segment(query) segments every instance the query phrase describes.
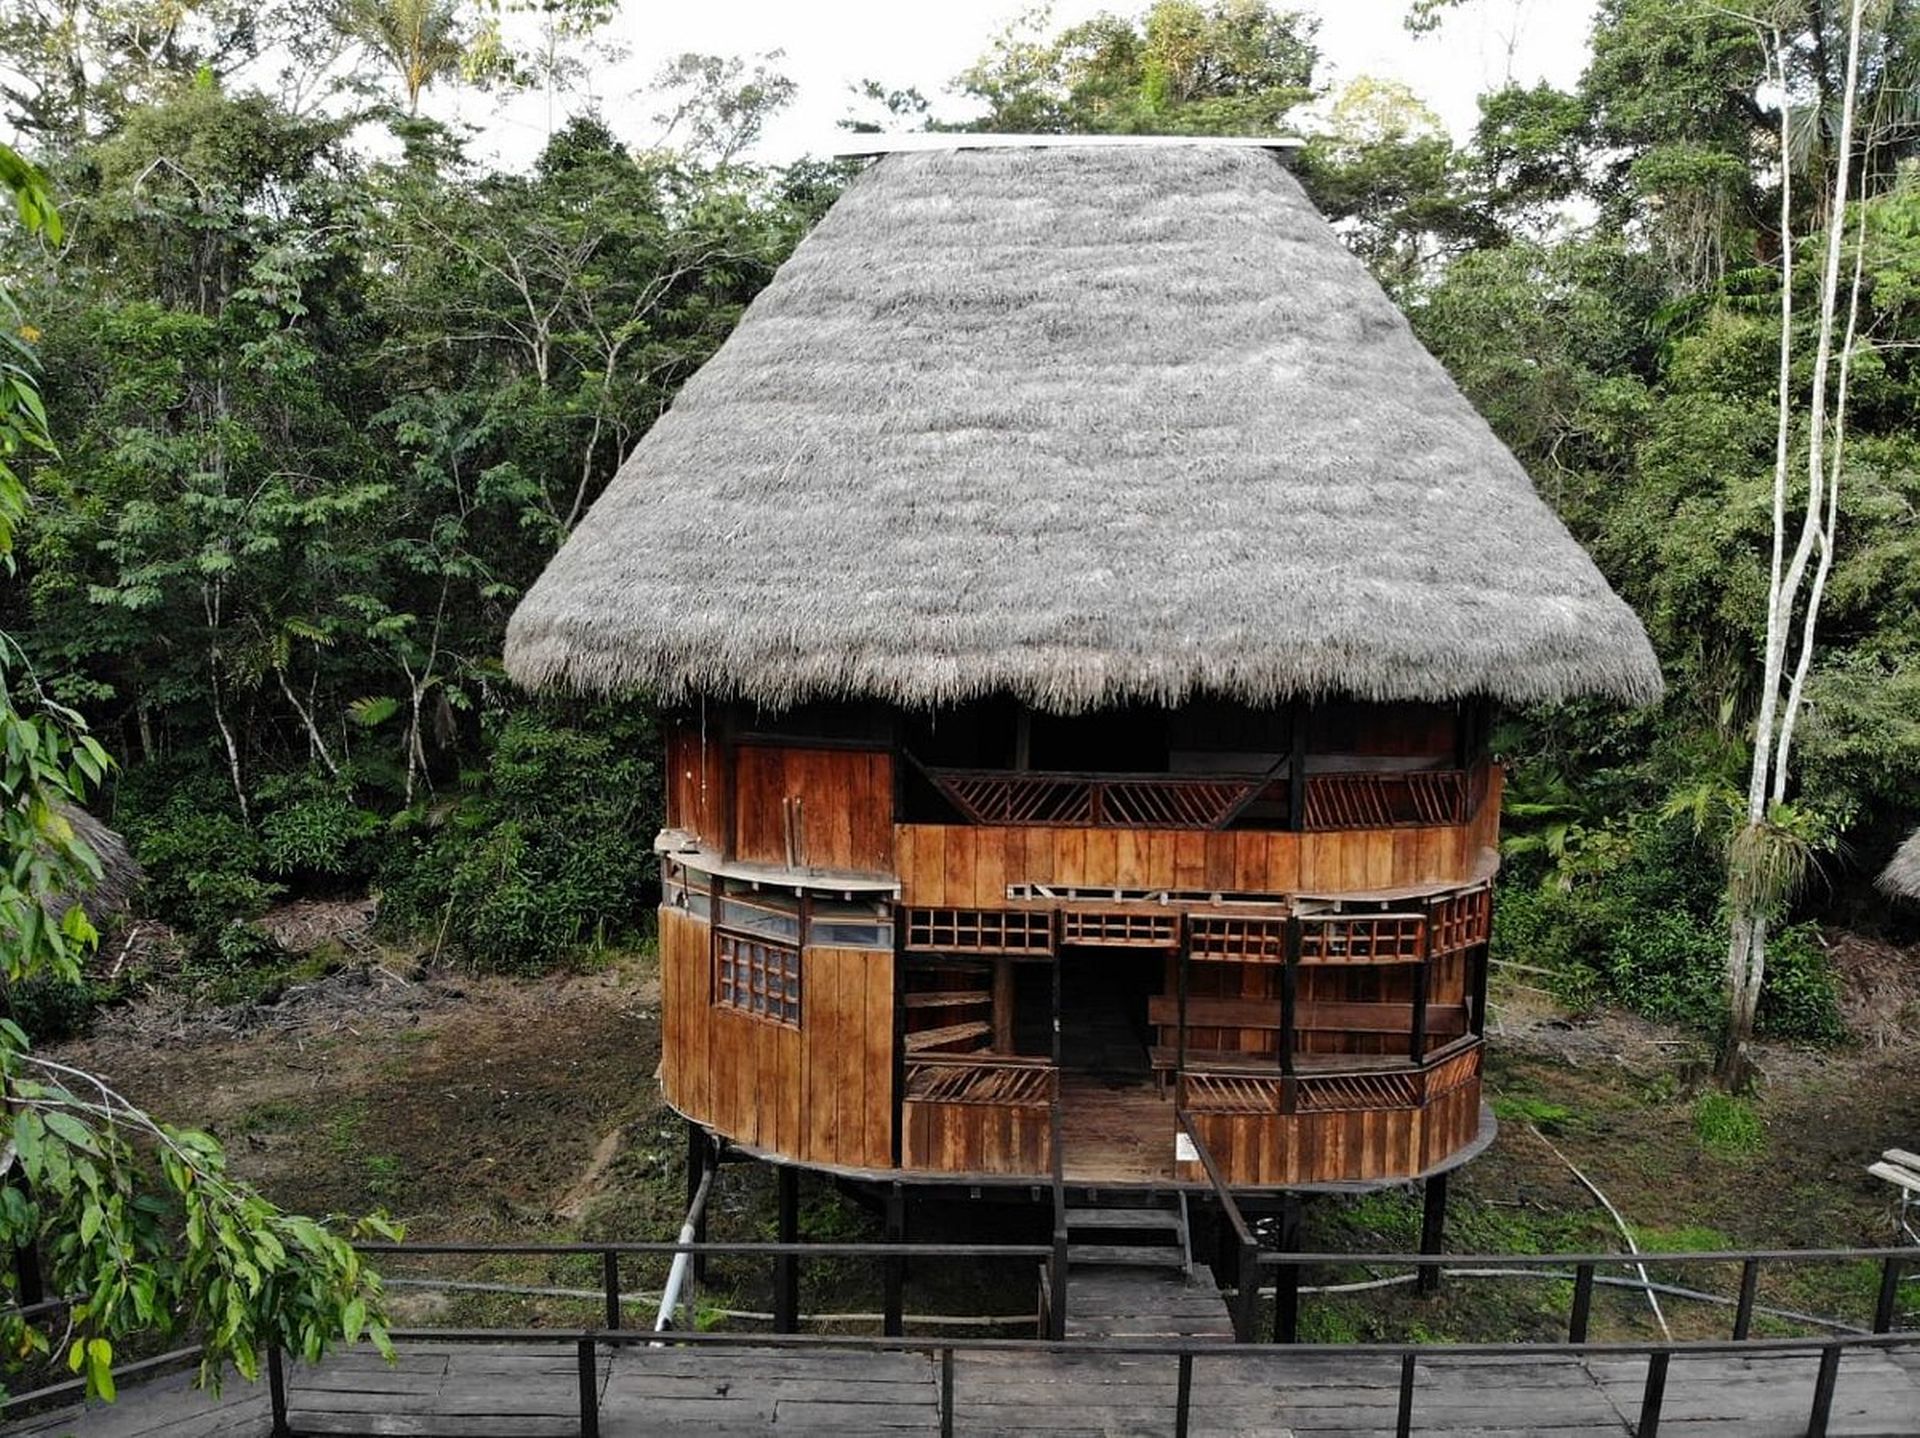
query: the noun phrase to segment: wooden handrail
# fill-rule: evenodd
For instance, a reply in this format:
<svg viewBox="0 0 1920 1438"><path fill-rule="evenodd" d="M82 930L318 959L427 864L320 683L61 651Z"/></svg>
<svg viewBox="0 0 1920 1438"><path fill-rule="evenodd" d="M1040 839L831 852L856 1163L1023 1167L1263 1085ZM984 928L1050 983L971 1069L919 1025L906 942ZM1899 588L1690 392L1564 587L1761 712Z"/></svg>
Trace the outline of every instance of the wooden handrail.
<svg viewBox="0 0 1920 1438"><path fill-rule="evenodd" d="M1254 1342L1259 1296L1259 1245L1191 1115L1182 1108L1176 1108L1177 1122L1193 1146L1198 1160L1219 1204L1233 1231L1236 1251L1236 1286L1232 1311L1236 1343Z"/></svg>

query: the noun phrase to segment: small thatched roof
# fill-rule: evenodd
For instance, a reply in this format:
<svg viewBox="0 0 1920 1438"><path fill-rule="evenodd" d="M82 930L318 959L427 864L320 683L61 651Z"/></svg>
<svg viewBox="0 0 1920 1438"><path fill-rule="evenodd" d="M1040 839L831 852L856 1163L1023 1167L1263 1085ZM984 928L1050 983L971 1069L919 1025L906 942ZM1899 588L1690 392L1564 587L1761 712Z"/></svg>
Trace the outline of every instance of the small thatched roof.
<svg viewBox="0 0 1920 1438"><path fill-rule="evenodd" d="M868 697L922 707L1000 691L1056 712L1211 694L1256 703L1337 692L1367 699L1498 698L1526 703L1596 693L1639 703L1661 693L1660 671L1640 624L1533 490L1528 478L1272 153L1196 146L966 150L884 156L854 182L643 441L511 619L507 667L525 685L741 698L778 706L813 698Z"/></svg>
<svg viewBox="0 0 1920 1438"><path fill-rule="evenodd" d="M71 805L60 805L59 812L99 860L101 872L97 881L82 893L56 895L45 901L44 906L56 919L77 899L95 925L130 909L133 894L144 881L144 874L123 837L86 811Z"/></svg>
<svg viewBox="0 0 1920 1438"><path fill-rule="evenodd" d="M1916 830L1896 852L1878 880L1880 886L1888 893L1898 897L1920 900L1920 828Z"/></svg>

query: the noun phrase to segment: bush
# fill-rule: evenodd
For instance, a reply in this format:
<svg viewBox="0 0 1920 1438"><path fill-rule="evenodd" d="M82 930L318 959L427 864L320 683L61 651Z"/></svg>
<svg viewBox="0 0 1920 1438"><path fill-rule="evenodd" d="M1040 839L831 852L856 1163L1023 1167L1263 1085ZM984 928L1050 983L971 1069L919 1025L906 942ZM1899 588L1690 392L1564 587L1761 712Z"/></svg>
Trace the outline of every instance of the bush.
<svg viewBox="0 0 1920 1438"><path fill-rule="evenodd" d="M367 878L377 865L372 842L385 831L380 816L355 804L350 782L305 770L268 779L259 785L261 854L266 868L274 874L340 881Z"/></svg>
<svg viewBox="0 0 1920 1438"><path fill-rule="evenodd" d="M1682 825L1644 818L1610 834L1603 858L1543 878L1540 865L1515 865L1505 874L1495 906L1492 957L1550 969L1561 998L1578 1006L1606 998L1653 1018L1718 1035L1725 1026L1724 978L1728 932L1718 867ZM1759 1016L1759 1030L1770 1037L1831 1042L1843 1037L1834 980L1811 925L1785 926L1775 934ZM1559 875L1571 872L1571 881L1562 886Z"/></svg>
<svg viewBox="0 0 1920 1438"><path fill-rule="evenodd" d="M257 917L283 890L260 875L267 859L262 843L237 812L230 787L208 769L156 762L131 769L120 787L116 817L146 875L145 909L183 933L197 949L214 944L221 930L233 920Z"/></svg>
<svg viewBox="0 0 1920 1438"><path fill-rule="evenodd" d="M516 714L502 731L483 775L437 829L418 831L386 867L382 921L459 950L480 967L530 973L548 968L585 946L633 935L656 869L651 843L660 823L661 805L652 719L636 707L608 704L569 714L545 707Z"/></svg>

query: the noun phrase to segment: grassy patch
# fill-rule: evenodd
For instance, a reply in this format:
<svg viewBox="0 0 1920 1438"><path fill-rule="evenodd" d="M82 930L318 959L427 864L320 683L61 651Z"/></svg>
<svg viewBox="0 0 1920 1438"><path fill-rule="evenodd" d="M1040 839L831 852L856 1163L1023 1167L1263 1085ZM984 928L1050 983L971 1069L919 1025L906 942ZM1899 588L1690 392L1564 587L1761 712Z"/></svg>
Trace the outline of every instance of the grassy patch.
<svg viewBox="0 0 1920 1438"><path fill-rule="evenodd" d="M1746 1101L1720 1091L1710 1091L1701 1095L1693 1107L1694 1130L1702 1148L1715 1156L1725 1158L1743 1158L1756 1156L1764 1150L1766 1137L1763 1122Z"/></svg>

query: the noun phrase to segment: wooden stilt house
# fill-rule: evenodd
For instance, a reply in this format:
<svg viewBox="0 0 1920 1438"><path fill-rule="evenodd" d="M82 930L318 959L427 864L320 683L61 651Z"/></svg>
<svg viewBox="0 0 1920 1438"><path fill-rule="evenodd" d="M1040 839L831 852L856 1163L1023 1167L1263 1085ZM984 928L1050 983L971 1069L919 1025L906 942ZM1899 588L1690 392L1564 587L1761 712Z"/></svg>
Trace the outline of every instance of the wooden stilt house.
<svg viewBox="0 0 1920 1438"><path fill-rule="evenodd" d="M1494 707L1594 694L1645 702L1662 683L1643 630L1273 153L1237 145L1093 145L890 153L857 178L644 441L513 617L506 662L524 684L651 696L669 708L661 923L665 1094L679 1111L748 1150L846 1174L988 1182L1047 1174L1057 1146L1069 1181L1164 1184L1197 1178L1181 1115L1234 1185L1273 1188L1397 1179L1445 1170L1485 1133L1480 1081L1501 776L1486 742Z"/></svg>

